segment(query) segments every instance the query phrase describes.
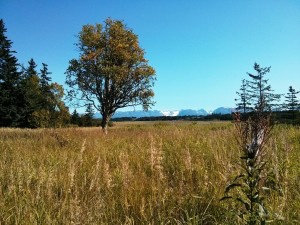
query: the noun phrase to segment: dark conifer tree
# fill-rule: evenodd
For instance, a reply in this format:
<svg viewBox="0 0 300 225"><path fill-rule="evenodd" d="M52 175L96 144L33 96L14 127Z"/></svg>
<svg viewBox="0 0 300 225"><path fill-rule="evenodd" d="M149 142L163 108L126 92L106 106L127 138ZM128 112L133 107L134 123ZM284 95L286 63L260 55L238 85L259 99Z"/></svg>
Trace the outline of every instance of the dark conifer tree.
<svg viewBox="0 0 300 225"><path fill-rule="evenodd" d="M92 126L93 124L94 110L92 104L87 104L86 112L84 116L84 125L87 126Z"/></svg>
<svg viewBox="0 0 300 225"><path fill-rule="evenodd" d="M244 79L242 80L242 84L240 88L240 91L235 93L240 97L237 99L234 100L239 102L237 102L237 110L240 111L245 114L247 112L251 109L250 106L250 95L249 95L247 87L248 87L248 81Z"/></svg>
<svg viewBox="0 0 300 225"><path fill-rule="evenodd" d="M80 125L80 119L81 119L79 114L78 113L76 109L75 109L72 114L71 117L71 123L76 125Z"/></svg>
<svg viewBox="0 0 300 225"><path fill-rule="evenodd" d="M40 85L42 97L41 102L41 107L47 110L54 110L51 103L51 99L53 99L53 94L51 91L51 80L52 80L50 76L51 74L52 73L48 71L48 65L44 63L42 63L43 68L40 71Z"/></svg>
<svg viewBox="0 0 300 225"><path fill-rule="evenodd" d="M42 63L43 68L40 71L40 83L43 90L44 88L45 92L48 92L49 90L49 86L51 85L49 85L52 79L51 78L49 75L51 75L51 72L48 71L48 65L44 63Z"/></svg>
<svg viewBox="0 0 300 225"><path fill-rule="evenodd" d="M18 126L21 117L20 113L21 111L19 105L22 100L22 96L19 91L19 86L21 79L21 74L18 70L18 64L17 59L14 55L16 52L12 50L12 42L5 36L6 30L4 22L1 18L0 23L0 126Z"/></svg>
<svg viewBox="0 0 300 225"><path fill-rule="evenodd" d="M28 66L26 70L25 77L26 78L34 77L38 76L38 72L36 70L37 65L34 60L34 59L31 58L28 62Z"/></svg>
<svg viewBox="0 0 300 225"><path fill-rule="evenodd" d="M274 102L279 101L279 100L281 96L278 94L274 94L272 88L271 90L271 85L268 84L268 79L265 79L265 75L270 72L270 67L260 67L260 65L256 63L254 65L254 69L256 72L256 74L247 73L252 79L248 83L249 93L251 105L251 109L254 111L259 112L270 111L277 107L279 105Z"/></svg>
<svg viewBox="0 0 300 225"><path fill-rule="evenodd" d="M62 126L69 120L69 112L62 99L64 94L63 87L56 83L51 83L51 77L46 64L43 64L43 68L40 71L40 75L37 71L37 66L34 60L32 58L28 63L28 68L22 67L22 71L19 70L20 67L15 56L14 57L15 51L11 50L12 42L5 36L6 30L3 20L1 18L0 23L0 127L39 127Z"/></svg>
<svg viewBox="0 0 300 225"><path fill-rule="evenodd" d="M293 124L299 123L300 121L298 120L297 119L297 115L299 115L299 114L298 110L300 109L299 99L298 101L297 96L298 93L299 95L300 91L296 91L292 86L289 87L289 91L285 96L285 102L284 106L285 110L289 111L289 116L292 121Z"/></svg>
<svg viewBox="0 0 300 225"><path fill-rule="evenodd" d="M289 92L286 94L285 99L286 97L285 103L286 101L285 108L285 109L291 111L295 111L299 109L299 102L297 98L297 94L300 93L300 91L296 91L291 85L289 88Z"/></svg>
<svg viewBox="0 0 300 225"><path fill-rule="evenodd" d="M38 75L38 73L36 69L37 65L33 59L32 59L28 62L28 66L25 70L24 76L24 80L22 82L22 92L24 96L25 100L24 101L24 116L22 120L22 126L25 127L29 127L31 128L38 127L38 125L36 121L33 117L33 113L39 110L40 110L43 96L41 92L40 83L40 79Z"/></svg>

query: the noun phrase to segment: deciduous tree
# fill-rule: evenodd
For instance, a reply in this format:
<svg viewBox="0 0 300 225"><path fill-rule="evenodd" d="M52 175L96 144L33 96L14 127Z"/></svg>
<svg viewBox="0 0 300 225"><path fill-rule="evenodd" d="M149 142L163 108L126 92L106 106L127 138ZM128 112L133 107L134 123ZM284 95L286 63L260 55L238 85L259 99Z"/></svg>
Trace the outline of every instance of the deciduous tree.
<svg viewBox="0 0 300 225"><path fill-rule="evenodd" d="M146 109L153 104L152 98L154 94L152 87L155 80L155 71L148 63L144 56L144 51L139 45L138 36L121 21L109 19L107 19L103 25L99 24L94 25L84 25L79 35L79 41L77 45L79 47L80 55L78 59L72 59L66 73L67 77L66 82L70 87L69 95L70 99L76 99L88 101L102 114L102 129L106 132L108 122L117 109L129 106L141 105Z"/></svg>
<svg viewBox="0 0 300 225"><path fill-rule="evenodd" d="M51 114L51 122L50 126L53 127L61 127L70 122L70 115L68 107L66 106L64 100L63 102L64 95L64 91L63 86L55 82L50 84L50 88L51 96L49 103L51 107L49 110Z"/></svg>

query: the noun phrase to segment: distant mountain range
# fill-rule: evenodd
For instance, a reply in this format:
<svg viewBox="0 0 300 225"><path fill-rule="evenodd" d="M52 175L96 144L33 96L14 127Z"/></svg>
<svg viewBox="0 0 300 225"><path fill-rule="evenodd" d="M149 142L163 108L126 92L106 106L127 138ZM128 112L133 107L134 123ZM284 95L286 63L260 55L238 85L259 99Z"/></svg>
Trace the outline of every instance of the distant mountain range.
<svg viewBox="0 0 300 225"><path fill-rule="evenodd" d="M140 110L134 111L118 111L114 114L113 118L132 117L138 118L143 117L150 117L171 116L205 116L211 114L229 114L236 110L233 108L231 108L219 107L211 112L207 112L206 110L202 109L197 110L189 109L176 110L170 111L166 111L152 110L144 111ZM96 118L101 118L101 114L97 113L95 115Z"/></svg>
<svg viewBox="0 0 300 225"><path fill-rule="evenodd" d="M226 114L230 114L235 111L237 110L234 108L233 108L220 107L216 109L211 113L214 114L219 114L223 115Z"/></svg>

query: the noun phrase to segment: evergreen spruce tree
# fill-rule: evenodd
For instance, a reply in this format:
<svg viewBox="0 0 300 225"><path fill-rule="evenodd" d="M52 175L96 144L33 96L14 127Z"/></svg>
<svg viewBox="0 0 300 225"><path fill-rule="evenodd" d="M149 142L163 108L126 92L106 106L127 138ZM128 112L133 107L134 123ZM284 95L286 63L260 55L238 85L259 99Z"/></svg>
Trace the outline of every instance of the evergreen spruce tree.
<svg viewBox="0 0 300 225"><path fill-rule="evenodd" d="M1 18L0 23L0 127L29 127L31 128L40 127L61 126L68 122L70 116L68 110L63 101L64 92L62 86L56 83L51 83L50 73L46 64L43 63L43 67L38 74L37 70L37 66L34 60L32 58L28 63L28 67L19 71L19 67L17 59L14 55L16 52L11 50L12 42L5 36L6 30L3 20Z"/></svg>
<svg viewBox="0 0 300 225"><path fill-rule="evenodd" d="M75 109L72 114L71 117L71 124L78 125L79 127L80 123L80 119L81 119L79 114L78 113L76 109Z"/></svg>
<svg viewBox="0 0 300 225"><path fill-rule="evenodd" d="M297 98L297 94L300 93L300 91L296 91L291 85L289 88L289 92L286 94L285 99L286 97L285 103L286 101L285 108L286 110L291 111L295 111L299 109L299 102Z"/></svg>
<svg viewBox="0 0 300 225"><path fill-rule="evenodd" d="M296 95L300 93L300 91L296 91L291 85L289 88L289 92L285 95L285 99L286 98L284 106L285 110L289 111L291 118L293 122L293 123L297 123L297 114L299 114L299 112L297 112L300 108L299 109L300 105Z"/></svg>
<svg viewBox="0 0 300 225"><path fill-rule="evenodd" d="M57 83L51 83L52 80L50 76L52 74L48 70L48 65L42 62L42 68L40 71L40 88L41 96L40 105L40 109L39 113L36 113L44 123L46 127L60 127L64 125L69 121L70 117L68 110L63 101L64 91L63 87Z"/></svg>
<svg viewBox="0 0 300 225"><path fill-rule="evenodd" d="M241 170L233 180L226 188L225 195L221 200L233 200L237 210L236 214L240 217L245 224L253 225L258 224L266 224L268 220L272 219L269 209L265 200L265 196L271 193L264 191L269 188L264 181L267 180L267 162L265 156L267 150L266 145L270 137L272 128L271 117L271 111L274 106L274 101L278 100L280 95L273 94L267 79L265 79L265 75L270 72L270 67L260 67L256 62L253 67L257 74L248 74L252 80L247 83L247 88L243 84L241 89L248 89L250 104L251 102L251 113L248 114L248 118L243 119L239 113L234 113L234 122L237 133L236 134L237 139L241 152L240 158L241 160L239 163Z"/></svg>
<svg viewBox="0 0 300 225"><path fill-rule="evenodd" d="M12 50L11 51L12 43L5 35L7 31L4 22L1 18L0 23L0 127L18 126L21 117L20 113L21 111L19 105L22 101L22 96L19 91L19 86L21 79L21 74L18 70L18 64L17 59L14 55L16 52Z"/></svg>
<svg viewBox="0 0 300 225"><path fill-rule="evenodd" d="M28 66L24 72L24 78L22 82L22 92L25 98L23 106L24 111L24 115L21 126L24 127L34 128L41 127L60 127L64 125L68 122L70 116L68 110L63 101L64 91L62 86L56 83L51 83L51 78L49 75L51 74L48 70L47 64L42 64L43 66L39 74L37 71L37 66L33 59L28 62Z"/></svg>
<svg viewBox="0 0 300 225"><path fill-rule="evenodd" d="M92 126L93 124L94 110L92 104L87 104L86 112L84 116L84 125L87 126Z"/></svg>
<svg viewBox="0 0 300 225"><path fill-rule="evenodd" d="M281 100L280 99L281 95L277 94L274 94L272 88L271 90L271 85L268 84L268 79L265 79L265 75L270 72L270 67L260 67L260 65L256 63L254 65L254 69L256 72L256 74L247 73L251 79L248 83L249 93L250 98L251 108L253 111L258 112L270 111L277 107L279 105L274 102Z"/></svg>
<svg viewBox="0 0 300 225"><path fill-rule="evenodd" d="M244 79L242 81L242 86L241 84L240 91L238 92L236 92L239 97L238 99L235 99L235 101L239 101L237 103L237 110L240 111L245 114L247 112L250 110L250 95L249 95L247 87L248 87L248 81Z"/></svg>
<svg viewBox="0 0 300 225"><path fill-rule="evenodd" d="M48 71L48 65L44 63L42 63L43 68L40 70L41 80L41 86L43 87L47 87L51 81L52 80L50 76L48 75L52 74L52 73Z"/></svg>
<svg viewBox="0 0 300 225"><path fill-rule="evenodd" d="M23 107L24 111L24 116L22 120L22 127L28 127L32 128L39 127L39 124L36 119L34 115L35 112L40 110L41 109L41 105L43 94L42 96L40 85L40 79L38 75L38 73L36 69L37 65L33 59L32 59L28 62L28 66L25 70L24 75L24 79L22 82L22 92L24 96L24 103Z"/></svg>
<svg viewBox="0 0 300 225"><path fill-rule="evenodd" d="M51 80L52 80L50 76L51 74L52 73L48 71L48 65L44 63L42 63L42 68L40 71L40 87L42 96L41 103L41 107L46 110L51 111L56 110L52 107L54 106L51 104L51 99L53 99L53 94L51 91Z"/></svg>

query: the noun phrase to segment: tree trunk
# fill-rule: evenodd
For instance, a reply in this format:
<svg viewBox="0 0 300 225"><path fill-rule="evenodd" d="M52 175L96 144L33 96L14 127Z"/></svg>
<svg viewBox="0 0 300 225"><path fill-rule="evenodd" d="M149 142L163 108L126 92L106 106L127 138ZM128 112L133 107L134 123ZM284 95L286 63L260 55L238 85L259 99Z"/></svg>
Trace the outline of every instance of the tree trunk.
<svg viewBox="0 0 300 225"><path fill-rule="evenodd" d="M102 118L101 127L103 132L106 134L108 133L108 129L107 131L108 127L108 123L110 120L110 115L104 114L103 113Z"/></svg>

